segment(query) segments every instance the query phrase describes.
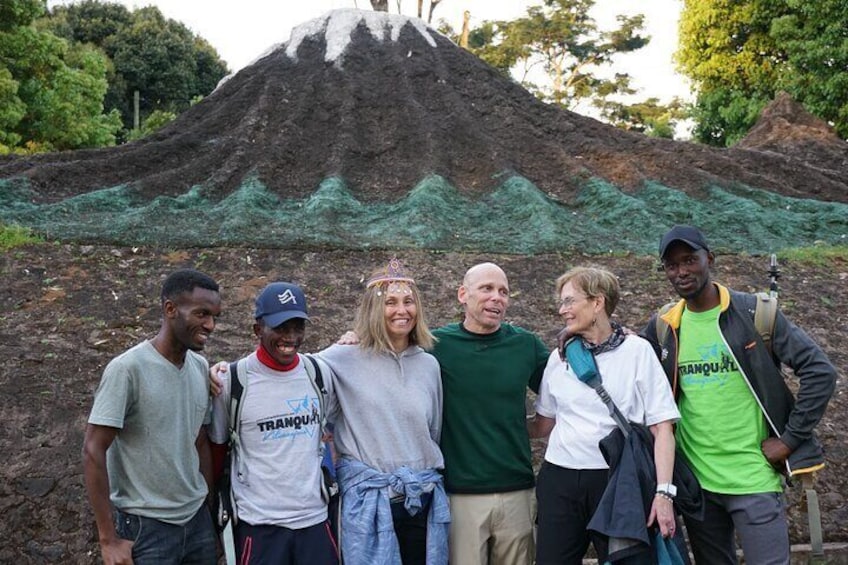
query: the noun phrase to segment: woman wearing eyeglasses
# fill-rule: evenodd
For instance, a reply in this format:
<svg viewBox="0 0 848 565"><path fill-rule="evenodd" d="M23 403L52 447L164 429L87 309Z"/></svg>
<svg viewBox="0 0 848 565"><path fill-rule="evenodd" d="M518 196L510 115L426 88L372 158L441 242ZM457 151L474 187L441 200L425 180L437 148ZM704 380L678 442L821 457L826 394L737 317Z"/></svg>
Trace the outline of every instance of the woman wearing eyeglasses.
<svg viewBox="0 0 848 565"><path fill-rule="evenodd" d="M608 555L608 538L586 529L607 486L609 469L598 443L617 427L606 405L594 388L579 380L567 361L555 350L549 358L536 403L536 416L527 422L530 437L550 437L542 466L537 479L538 521L536 564L540 565L557 564L580 564L591 541L602 564ZM673 536L675 525L672 477L675 446L672 425L679 417L667 380L651 346L639 336L627 334L612 318L620 293L617 277L603 269L578 267L568 271L556 280L559 311L568 334L581 340L594 356L605 389L627 420L648 426L653 436L657 483L664 488L655 496L645 523L649 526L656 525L664 537Z"/></svg>

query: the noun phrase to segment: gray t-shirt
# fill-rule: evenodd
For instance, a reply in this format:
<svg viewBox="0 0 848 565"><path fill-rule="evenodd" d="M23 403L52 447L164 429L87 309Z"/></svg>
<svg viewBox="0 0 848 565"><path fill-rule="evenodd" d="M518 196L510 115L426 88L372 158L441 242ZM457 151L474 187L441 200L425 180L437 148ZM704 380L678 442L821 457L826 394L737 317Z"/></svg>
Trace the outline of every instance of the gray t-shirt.
<svg viewBox="0 0 848 565"><path fill-rule="evenodd" d="M201 507L207 494L207 485L199 469L199 458L195 444L198 435L209 414L208 363L202 356L188 350L182 369L177 367L161 355L148 340L128 350L111 361L104 371L88 421L91 424L119 428L118 434L107 452L107 463L112 503L124 512L152 518L168 523L182 525L189 521Z"/></svg>
<svg viewBox="0 0 848 565"><path fill-rule="evenodd" d="M232 462L232 486L239 520L254 525L271 525L300 530L327 520L327 507L320 495L321 482L320 427L319 399L304 367L304 359L292 370L284 372L273 370L261 363L254 352L239 362L239 373L248 383L241 400L240 443ZM212 423L210 430L210 441L221 444L228 441L228 410L231 388L230 370L221 376L224 390L213 400ZM322 374L329 396L333 388L330 375Z"/></svg>
<svg viewBox="0 0 848 565"><path fill-rule="evenodd" d="M415 470L444 468L444 461L438 443L441 431L442 409L442 388L439 365L434 357L419 347L413 346L398 354L372 352L359 346L335 345L319 353L318 357L329 365L333 372L334 393L328 406L329 420L335 424L334 439L337 455L356 459L382 472L393 472L403 465Z"/></svg>

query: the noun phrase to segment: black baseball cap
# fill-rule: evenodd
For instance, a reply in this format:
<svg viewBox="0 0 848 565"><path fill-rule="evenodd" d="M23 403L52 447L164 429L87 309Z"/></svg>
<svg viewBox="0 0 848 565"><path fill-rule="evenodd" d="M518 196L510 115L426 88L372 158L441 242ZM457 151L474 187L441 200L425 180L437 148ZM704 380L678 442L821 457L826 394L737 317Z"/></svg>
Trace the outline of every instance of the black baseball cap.
<svg viewBox="0 0 848 565"><path fill-rule="evenodd" d="M275 282L267 285L257 297L255 303L256 307L255 314L255 319L263 321L267 327L276 328L294 317L309 320L307 313L306 298L301 288L291 283L283 282Z"/></svg>
<svg viewBox="0 0 848 565"><path fill-rule="evenodd" d="M700 230L694 226L686 225L675 225L662 237L659 248L660 259L664 257L669 247L675 242L679 241L684 243L694 250L699 250L703 249L709 251L706 239Z"/></svg>

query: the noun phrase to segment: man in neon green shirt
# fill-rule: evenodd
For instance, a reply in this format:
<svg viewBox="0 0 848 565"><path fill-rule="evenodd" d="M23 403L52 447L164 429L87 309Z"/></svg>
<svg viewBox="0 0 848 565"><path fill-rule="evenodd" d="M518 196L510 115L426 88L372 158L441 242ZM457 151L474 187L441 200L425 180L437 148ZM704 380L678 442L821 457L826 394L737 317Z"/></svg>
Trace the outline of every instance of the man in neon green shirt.
<svg viewBox="0 0 848 565"><path fill-rule="evenodd" d="M835 385L836 371L825 355L807 335L778 312L772 339L774 358L792 367L800 382L797 398L793 398L775 361L755 327L753 319L757 296L733 291L712 281L710 270L716 260L701 232L693 226L676 226L661 239L660 255L666 276L682 300L662 316L670 329L662 343L658 343L657 316L652 317L642 335L653 343L671 383L682 416L675 431L678 448L690 464L705 493L705 514L703 522L685 521L696 563L710 565L737 564L734 531L739 535L746 563L789 565L789 543L780 472L792 474L813 471L823 466L823 453L812 431L822 416Z"/></svg>

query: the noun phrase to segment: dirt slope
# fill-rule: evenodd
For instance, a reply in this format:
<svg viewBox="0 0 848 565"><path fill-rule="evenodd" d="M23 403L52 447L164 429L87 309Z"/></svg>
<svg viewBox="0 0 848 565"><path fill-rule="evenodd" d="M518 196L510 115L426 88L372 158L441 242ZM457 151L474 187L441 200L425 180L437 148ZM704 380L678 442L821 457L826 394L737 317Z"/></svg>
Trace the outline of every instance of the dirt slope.
<svg viewBox="0 0 848 565"><path fill-rule="evenodd" d="M84 426L95 388L105 364L124 349L155 334L158 328L157 296L162 277L178 266L194 266L213 274L222 285L225 309L206 353L211 360L232 359L254 348L250 328L254 294L271 279L295 280L306 289L312 316L307 343L308 351L324 347L351 325L363 276L388 258L381 252L232 249L174 250L42 245L5 254L0 260L0 352L5 363L0 376L0 416L6 424L0 432L0 448L6 459L0 471L0 530L4 532L4 543L0 545L0 563L95 563L98 554L94 524L84 492L80 455ZM600 258L558 255L530 257L450 253L410 252L401 256L420 281L428 317L434 326L459 319L455 290L466 267L485 259L500 262L511 278L512 299L507 318L536 332L551 344L559 325L554 308L554 279L570 266L591 263L606 267L619 274L624 292L617 314L623 323L638 329L652 309L672 298L669 286L655 270L655 259L635 256ZM848 541L848 437L844 429L848 408L843 386L848 360L844 345L848 340L848 295L844 291L848 278L848 263L835 263L826 268L783 264L782 305L789 315L821 344L843 376L819 430L829 464L819 476L818 490L823 510L825 541ZM727 256L718 258L717 278L739 289L753 290L765 288L767 264L762 258ZM806 524L796 487L789 491L793 543L806 540Z"/></svg>

